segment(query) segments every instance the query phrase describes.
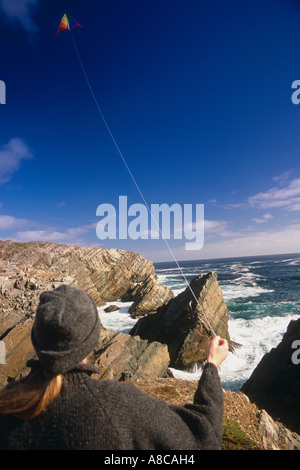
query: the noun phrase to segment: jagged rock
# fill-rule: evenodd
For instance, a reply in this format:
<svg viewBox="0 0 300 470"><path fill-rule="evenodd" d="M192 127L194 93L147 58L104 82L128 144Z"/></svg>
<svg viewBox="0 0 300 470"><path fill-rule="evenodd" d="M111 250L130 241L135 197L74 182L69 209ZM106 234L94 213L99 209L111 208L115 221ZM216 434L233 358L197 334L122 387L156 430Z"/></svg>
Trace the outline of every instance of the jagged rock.
<svg viewBox="0 0 300 470"><path fill-rule="evenodd" d="M275 422L271 417L265 410L261 410L259 416L260 433L262 434L263 448L267 450L280 450L284 449L289 450L300 450L300 436L296 433L291 431L285 427L279 422Z"/></svg>
<svg viewBox="0 0 300 470"><path fill-rule="evenodd" d="M215 333L225 338L229 341L228 324L228 320L229 316L227 308L223 300L222 292L218 285L216 273L211 272L205 275L201 275L191 281L190 286L201 307L197 303L188 286L183 293L181 293L167 304L159 309L157 313L139 319L130 332L131 335L138 335L142 338L151 341L158 341L168 346L170 357L170 366L179 369L188 369L195 364L203 362L206 358L206 353L210 340L213 334L210 328L211 325Z"/></svg>
<svg viewBox="0 0 300 470"><path fill-rule="evenodd" d="M62 245L44 242L16 243L9 241L0 241L0 305L3 310L12 310L17 305L19 310L26 310L27 315L34 315L41 291L54 289L63 283L76 286L86 291L95 301L99 307L107 302L116 301L130 293L131 300L135 300L133 293L136 287L143 287L147 292L147 283L151 283L151 289L155 291L155 283L160 288L154 268L153 263L136 253L113 249L109 250L92 247L77 247L70 245ZM161 306L166 297L156 295L157 307ZM151 304L151 313L155 308L154 302ZM143 307L144 311L146 307L144 303Z"/></svg>
<svg viewBox="0 0 300 470"><path fill-rule="evenodd" d="M149 342L138 337L132 337L123 333L103 329L100 336L98 345L94 351L94 364L99 367L99 373L96 378L103 380L105 379L126 380L153 379L159 377L166 377L168 373L168 368L170 360L167 347L157 342ZM24 323L19 325L11 330L4 340L6 356L6 364L0 366L0 387L2 387L12 380L18 379L21 375L25 375L29 371L25 363L31 358L35 357L35 353L31 341L31 331L33 320L28 318Z"/></svg>
<svg viewBox="0 0 300 470"><path fill-rule="evenodd" d="M107 313L113 312L114 311L119 310L119 307L116 305L111 305L107 307L103 310Z"/></svg>
<svg viewBox="0 0 300 470"><path fill-rule="evenodd" d="M253 402L260 408L265 409L272 418L280 420L288 429L299 434L300 430L300 364L293 362L293 354L295 351L292 346L295 340L299 341L300 335L300 319L289 323L287 330L282 340L277 347L272 349L269 353L265 354L249 378L241 389L249 398Z"/></svg>
<svg viewBox="0 0 300 470"><path fill-rule="evenodd" d="M167 347L157 342L150 343L146 340L141 340L138 336L133 337L120 332L116 333L111 330L104 330L101 334L101 338L98 347L95 352L95 363L99 368L99 379L105 379L126 380L153 379L157 377L166 377L170 360Z"/></svg>
<svg viewBox="0 0 300 470"><path fill-rule="evenodd" d="M0 241L0 291L3 297L8 296L14 296L21 292L31 290L38 296L42 291L55 288L63 283L76 286L86 291L94 300L99 307L107 302L117 301L129 294L135 303L135 309L139 310L138 303L142 300L141 289L146 293L152 292L154 299L153 303L148 300L148 307L143 299L143 312L147 314L147 308L152 312L162 305L172 294L171 290L162 286L158 281L152 261L147 260L137 253L116 249L105 249L94 247L80 247L44 242L19 243L8 241ZM140 300L134 299L136 294Z"/></svg>
<svg viewBox="0 0 300 470"><path fill-rule="evenodd" d="M19 290L23 290L25 288L26 280L24 279L17 279L14 284L14 288Z"/></svg>
<svg viewBox="0 0 300 470"><path fill-rule="evenodd" d="M167 303L175 297L171 289L158 283L156 275L151 274L147 279L147 282L141 283L134 291L134 300L133 304L129 307L129 312L132 318L134 318L148 314L152 313L156 313L158 305L163 305Z"/></svg>
<svg viewBox="0 0 300 470"><path fill-rule="evenodd" d="M19 378L21 374L27 372L26 363L28 359L35 357L35 353L31 341L31 332L33 321L33 319L28 319L24 322L19 324L9 331L3 340L5 347L5 353L6 363L0 365L0 387L2 387L12 380Z"/></svg>
<svg viewBox="0 0 300 470"><path fill-rule="evenodd" d="M74 285L86 291L95 301L99 306L104 304L108 301L118 300L134 287L135 283L144 281L151 274L155 274L153 263L136 253L117 249L103 249L95 247L78 247L71 245L63 245L45 242L16 243L9 241L0 241L0 268L6 269L5 275L15 276L16 287L23 288L26 281L25 275L28 281L32 278L38 279L39 284L52 288L63 283ZM23 271L24 275L18 273Z"/></svg>

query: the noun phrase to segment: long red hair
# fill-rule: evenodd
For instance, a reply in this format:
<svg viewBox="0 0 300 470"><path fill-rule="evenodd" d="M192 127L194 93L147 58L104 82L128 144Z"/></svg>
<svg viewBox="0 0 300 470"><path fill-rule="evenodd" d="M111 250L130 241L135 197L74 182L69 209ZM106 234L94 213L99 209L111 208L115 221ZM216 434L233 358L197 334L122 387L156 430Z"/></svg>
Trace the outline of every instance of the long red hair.
<svg viewBox="0 0 300 470"><path fill-rule="evenodd" d="M60 392L63 378L62 375L58 375L51 379L47 380L44 376L41 370L37 370L31 372L28 376L4 388L0 392L0 414L11 414L25 420L31 419L39 415L51 402Z"/></svg>

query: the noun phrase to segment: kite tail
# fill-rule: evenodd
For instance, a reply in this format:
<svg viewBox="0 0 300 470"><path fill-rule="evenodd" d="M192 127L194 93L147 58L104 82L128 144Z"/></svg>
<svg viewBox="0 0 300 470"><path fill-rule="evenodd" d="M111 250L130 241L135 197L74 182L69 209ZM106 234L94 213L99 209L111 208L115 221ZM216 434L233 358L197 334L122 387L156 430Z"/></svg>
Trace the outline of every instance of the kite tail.
<svg viewBox="0 0 300 470"><path fill-rule="evenodd" d="M168 242L165 238L156 220L153 215L145 198L127 163L114 137L104 116L93 90L88 77L76 44L72 31L70 30L75 50L81 67L86 81L96 106L107 130L117 151L123 162L129 174L141 197L160 234L166 245L183 278L191 293L193 297L198 305L209 330L210 330L213 336L217 335L207 317L200 303L192 289L186 277L173 252ZM241 346L237 342L230 341L235 348Z"/></svg>

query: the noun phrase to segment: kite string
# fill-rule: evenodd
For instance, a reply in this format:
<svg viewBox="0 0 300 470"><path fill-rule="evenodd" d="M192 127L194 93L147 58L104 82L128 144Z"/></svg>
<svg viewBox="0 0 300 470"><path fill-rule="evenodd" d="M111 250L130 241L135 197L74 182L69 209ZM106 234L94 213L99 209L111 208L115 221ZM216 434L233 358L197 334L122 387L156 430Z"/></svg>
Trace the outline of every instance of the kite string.
<svg viewBox="0 0 300 470"><path fill-rule="evenodd" d="M166 245L181 274L185 281L191 293L199 307L204 318L209 328L214 336L217 336L203 309L199 301L193 291L186 277L173 252L167 241L164 236L155 218L152 213L146 200L129 167L114 137L111 131L100 107L89 80L82 61L71 29L70 28L71 35L76 53L84 75L90 91L97 108L106 128L113 142L116 149L122 160L140 195L146 207Z"/></svg>

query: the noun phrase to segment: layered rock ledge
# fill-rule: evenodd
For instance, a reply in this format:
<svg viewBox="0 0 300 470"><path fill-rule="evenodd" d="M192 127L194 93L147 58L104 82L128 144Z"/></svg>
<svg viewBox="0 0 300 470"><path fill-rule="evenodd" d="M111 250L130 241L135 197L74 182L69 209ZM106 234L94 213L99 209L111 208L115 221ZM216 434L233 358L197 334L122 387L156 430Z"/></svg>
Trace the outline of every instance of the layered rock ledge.
<svg viewBox="0 0 300 470"><path fill-rule="evenodd" d="M154 311L168 299L174 296L172 291L168 288L161 285L158 281L152 261L147 260L137 253L116 249L105 249L94 247L81 247L44 242L19 243L8 241L0 241L0 270L1 294L5 296L6 291L11 293L12 289L21 290L25 287L29 292L51 289L63 283L76 286L86 291L94 300L99 307L109 301L118 300L127 296L134 300L137 288L147 290L147 286L151 283L151 300L149 297L147 305L143 305L143 314ZM23 299L24 307L33 309L36 307ZM27 297L36 298L35 294Z"/></svg>
<svg viewBox="0 0 300 470"><path fill-rule="evenodd" d="M174 296L171 290L158 282L153 263L136 253L115 249L103 249L95 247L80 247L43 242L18 243L10 241L0 241L0 339L5 345L5 364L0 364L0 387L26 373L26 361L34 356L30 335L34 317L41 292L55 288L62 284L73 285L86 291L94 300L97 306L102 306L109 302L126 298L131 300L139 315L153 313L168 300ZM127 373L136 379L143 377L166 377L169 358L167 347L159 343L152 344L138 337L133 338L111 331L99 339L99 345L96 356L99 362L101 355L102 371L103 376L111 375L120 380Z"/></svg>

